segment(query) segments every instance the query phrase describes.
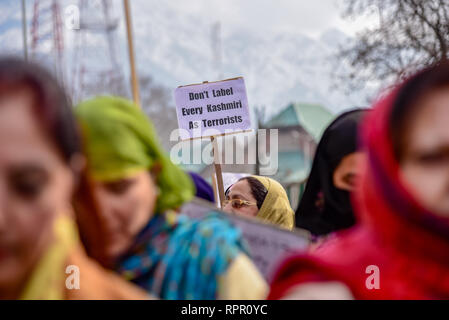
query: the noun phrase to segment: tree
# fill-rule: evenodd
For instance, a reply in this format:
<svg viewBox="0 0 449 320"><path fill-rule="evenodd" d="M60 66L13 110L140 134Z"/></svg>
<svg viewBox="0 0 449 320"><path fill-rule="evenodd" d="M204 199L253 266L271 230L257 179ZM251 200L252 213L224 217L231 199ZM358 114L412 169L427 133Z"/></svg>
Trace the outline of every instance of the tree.
<svg viewBox="0 0 449 320"><path fill-rule="evenodd" d="M346 80L351 90L364 88L366 84L372 81L380 81L384 86L390 84L424 67L443 61L449 61L449 0L345 0L343 7L343 17L348 18L364 17L372 15L377 15L379 22L375 28L368 28L357 34L355 40L340 48L336 59L346 63L340 63L336 73L338 81Z"/></svg>

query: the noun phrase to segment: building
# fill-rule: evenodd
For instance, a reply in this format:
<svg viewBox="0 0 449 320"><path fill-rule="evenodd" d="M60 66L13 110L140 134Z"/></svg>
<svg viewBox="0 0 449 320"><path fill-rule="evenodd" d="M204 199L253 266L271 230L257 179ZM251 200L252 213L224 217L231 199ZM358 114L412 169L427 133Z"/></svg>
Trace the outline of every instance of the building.
<svg viewBox="0 0 449 320"><path fill-rule="evenodd" d="M296 208L305 185L308 175L310 171L314 153L322 133L334 116L327 109L320 105L312 104L292 103L285 108L263 125L263 128L279 130L278 135L279 142L278 151L278 172L273 178L280 182L285 188L289 196L292 207Z"/></svg>

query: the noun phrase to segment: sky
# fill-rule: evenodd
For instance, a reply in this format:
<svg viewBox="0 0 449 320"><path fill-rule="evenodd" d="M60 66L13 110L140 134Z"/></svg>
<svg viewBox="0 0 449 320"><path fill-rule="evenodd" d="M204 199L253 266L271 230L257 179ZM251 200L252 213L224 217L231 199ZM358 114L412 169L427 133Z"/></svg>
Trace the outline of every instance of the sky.
<svg viewBox="0 0 449 320"><path fill-rule="evenodd" d="M186 14L201 16L207 21L220 21L223 26L223 33L238 29L257 34L262 34L267 32L296 31L314 38L318 36L327 29L336 28L351 36L364 27L375 24L375 18L371 17L354 20L346 20L341 17L341 6L344 0L321 0L317 1L305 0L229 0L225 1L217 0L195 0L189 1L179 0L166 1L167 5L179 7ZM132 0L136 2L141 2L147 0Z"/></svg>
<svg viewBox="0 0 449 320"><path fill-rule="evenodd" d="M227 68L223 78L243 75L247 79L249 94L255 104L266 103L277 108L289 101L298 101L325 104L329 109L361 104L362 95L351 98L344 93L336 94L327 85L330 81L330 76L323 70L321 61L296 63L301 57L313 59L321 54L320 50L321 36L330 30L337 29L352 37L361 29L376 25L376 17L363 17L356 20L343 19L341 15L343 0L188 0L130 0L133 22L137 67L141 73L150 73L158 81L169 88L213 78L207 69L211 64L211 26L220 21L223 45L232 48L236 41L243 43L236 55L223 48L223 62ZM23 50L21 28L21 1L13 0L0 0L0 53L19 53ZM123 14L123 0L111 0L114 10L112 16L119 18L119 25L117 42L119 61L126 61L128 57L125 26ZM66 60L68 64L72 61L75 32L65 28L64 43L66 50ZM105 61L105 51L97 50L98 43L92 38L90 42L95 50L88 55L91 62L100 65ZM67 9L70 5L78 4L80 0L60 0L63 24L67 19ZM34 0L26 0L27 5L28 35L30 31ZM304 50L310 47L308 38L312 39L314 51L307 54ZM123 71L128 74L128 63L122 63ZM281 93L278 86L281 82L285 90ZM252 48L245 46L247 40L252 42ZM102 0L87 0L98 3ZM68 74L72 68L68 65Z"/></svg>
<svg viewBox="0 0 449 320"><path fill-rule="evenodd" d="M349 20L341 18L341 7L343 0L321 0L317 1L303 0L191 0L172 0L168 1L156 0L131 0L131 6L134 15L139 13L134 10L140 6L150 6L155 5L159 6L176 7L177 11L189 15L201 18L205 23L221 22L223 35L239 30L257 35L262 35L268 33L278 33L284 31L291 33L297 32L313 38L317 37L325 31L332 28L338 29L351 36L364 27L375 25L375 17L366 17L355 20ZM9 18L20 19L20 1L14 0L0 0L0 34L8 32L12 33L11 27L18 24L12 24ZM16 37L17 29L14 35L9 37L7 43L2 43L4 48L0 47L0 53L7 45L15 49L21 45L21 39ZM28 21L31 19L34 0L26 0ZM111 0L118 14L122 8L122 0ZM75 0L60 0L63 7L78 2Z"/></svg>

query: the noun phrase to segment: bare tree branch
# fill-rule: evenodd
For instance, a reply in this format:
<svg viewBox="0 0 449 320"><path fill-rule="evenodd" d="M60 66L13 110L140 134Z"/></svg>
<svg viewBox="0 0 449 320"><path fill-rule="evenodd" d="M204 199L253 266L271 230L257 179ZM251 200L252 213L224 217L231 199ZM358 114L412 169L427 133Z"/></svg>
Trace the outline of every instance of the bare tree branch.
<svg viewBox="0 0 449 320"><path fill-rule="evenodd" d="M346 0L342 11L343 17L350 19L368 16L379 15L379 26L364 30L358 34L352 43L347 44L341 48L336 56L340 66L336 72L336 81L346 80L348 90L361 89L370 81L385 82L386 85L419 69L439 62L449 60L449 0Z"/></svg>

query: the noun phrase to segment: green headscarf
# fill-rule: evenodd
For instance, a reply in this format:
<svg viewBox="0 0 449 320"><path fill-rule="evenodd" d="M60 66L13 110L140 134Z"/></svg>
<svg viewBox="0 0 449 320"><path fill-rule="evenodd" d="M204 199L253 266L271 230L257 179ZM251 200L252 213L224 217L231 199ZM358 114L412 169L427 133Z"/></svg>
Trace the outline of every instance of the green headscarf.
<svg viewBox="0 0 449 320"><path fill-rule="evenodd" d="M190 178L178 167L172 163L161 147L152 124L144 113L131 101L118 97L102 96L81 103L75 109L75 114L80 124L85 140L85 150L88 162L88 170L91 177L98 181L113 181L131 176L143 170L149 170L156 162L160 165L161 169L157 178L157 184L160 189L155 211L159 213L175 208L194 197L194 185Z"/></svg>

